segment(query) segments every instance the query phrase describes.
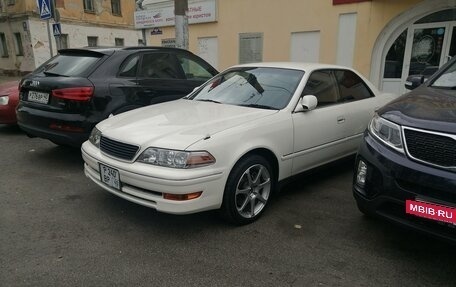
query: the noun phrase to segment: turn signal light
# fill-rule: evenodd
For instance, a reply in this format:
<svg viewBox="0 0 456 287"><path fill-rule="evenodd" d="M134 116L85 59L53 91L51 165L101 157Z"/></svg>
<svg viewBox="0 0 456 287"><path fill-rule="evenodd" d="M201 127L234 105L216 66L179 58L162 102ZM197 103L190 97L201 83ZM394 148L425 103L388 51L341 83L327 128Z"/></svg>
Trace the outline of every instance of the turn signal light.
<svg viewBox="0 0 456 287"><path fill-rule="evenodd" d="M90 100L93 95L93 92L94 88L92 87L74 87L70 88L58 89L52 91L52 96L58 98L66 99L67 100L82 101L86 101Z"/></svg>
<svg viewBox="0 0 456 287"><path fill-rule="evenodd" d="M202 191L198 192L197 192L186 194L177 194L163 193L163 198L169 200L179 201L183 201L195 199L199 197L202 193Z"/></svg>

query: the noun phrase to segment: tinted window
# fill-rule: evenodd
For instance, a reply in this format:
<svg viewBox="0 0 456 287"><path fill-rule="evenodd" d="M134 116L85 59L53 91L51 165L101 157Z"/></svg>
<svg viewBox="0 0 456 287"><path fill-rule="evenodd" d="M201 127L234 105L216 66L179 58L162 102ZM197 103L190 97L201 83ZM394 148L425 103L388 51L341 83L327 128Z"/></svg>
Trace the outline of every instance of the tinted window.
<svg viewBox="0 0 456 287"><path fill-rule="evenodd" d="M123 65L119 74L119 76L124 77L135 77L136 75L139 60L139 56L134 56L134 57L127 59L125 63Z"/></svg>
<svg viewBox="0 0 456 287"><path fill-rule="evenodd" d="M374 96L370 90L365 84L363 80L357 75L351 71L345 70L334 70L335 77L339 87L339 101L343 102L347 101L360 100L368 98Z"/></svg>
<svg viewBox="0 0 456 287"><path fill-rule="evenodd" d="M179 55L178 54L178 59L187 79L203 80L207 80L211 78L213 76L208 70L209 67L205 64L199 61L198 63L195 59L191 59L185 56Z"/></svg>
<svg viewBox="0 0 456 287"><path fill-rule="evenodd" d="M311 74L303 91L303 95L313 95L317 98L318 102L317 107L325 106L337 103L338 101L338 92L336 84L333 76L330 70L319 70L321 71L316 71Z"/></svg>
<svg viewBox="0 0 456 287"><path fill-rule="evenodd" d="M88 55L68 55L60 54L55 57L38 68L36 72L40 72L58 75L65 76L82 76L87 73L90 69L101 57Z"/></svg>
<svg viewBox="0 0 456 287"><path fill-rule="evenodd" d="M160 53L152 53L148 54L143 54L140 72L140 76L148 78L173 79L179 78L179 73L176 68L174 58L170 54Z"/></svg>

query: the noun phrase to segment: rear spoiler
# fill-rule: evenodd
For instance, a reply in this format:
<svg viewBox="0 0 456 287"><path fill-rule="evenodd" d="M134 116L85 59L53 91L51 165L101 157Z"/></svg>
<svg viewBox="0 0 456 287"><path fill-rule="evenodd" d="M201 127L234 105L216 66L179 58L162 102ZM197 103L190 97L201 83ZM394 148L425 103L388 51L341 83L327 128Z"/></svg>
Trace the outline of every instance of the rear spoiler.
<svg viewBox="0 0 456 287"><path fill-rule="evenodd" d="M62 49L58 50L59 54L63 54L65 55L72 54L87 55L100 57L106 55L111 55L116 51L113 49L98 49L74 48L70 48L68 49Z"/></svg>

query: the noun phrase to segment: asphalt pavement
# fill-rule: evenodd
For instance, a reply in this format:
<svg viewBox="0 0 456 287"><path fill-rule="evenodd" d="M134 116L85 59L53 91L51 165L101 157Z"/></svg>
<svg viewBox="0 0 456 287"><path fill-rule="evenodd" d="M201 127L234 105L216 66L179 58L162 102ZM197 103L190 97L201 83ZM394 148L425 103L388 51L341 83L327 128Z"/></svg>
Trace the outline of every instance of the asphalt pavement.
<svg viewBox="0 0 456 287"><path fill-rule="evenodd" d="M351 193L352 159L301 176L285 186L282 191L271 203L262 218L253 224L238 227L227 224L214 211L184 216L167 215L126 201L102 190L84 176L80 150L57 146L45 140L26 137L18 128L0 125L0 266L0 286L456 286L456 252L453 246L418 233L406 231L384 222L366 218L358 212Z"/></svg>

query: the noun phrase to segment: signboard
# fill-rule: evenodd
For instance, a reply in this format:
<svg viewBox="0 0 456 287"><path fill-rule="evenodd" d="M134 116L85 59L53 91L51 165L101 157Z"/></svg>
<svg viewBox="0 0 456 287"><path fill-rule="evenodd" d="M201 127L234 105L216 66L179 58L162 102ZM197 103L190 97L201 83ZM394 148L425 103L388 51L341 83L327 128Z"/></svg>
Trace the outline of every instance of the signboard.
<svg viewBox="0 0 456 287"><path fill-rule="evenodd" d="M38 11L40 15L40 19L42 20L46 20L51 18L52 17L51 6L50 0L37 0Z"/></svg>
<svg viewBox="0 0 456 287"><path fill-rule="evenodd" d="M56 24L52 24L53 35L56 36L61 36L62 32L61 34L61 24L59 23L54 23Z"/></svg>
<svg viewBox="0 0 456 287"><path fill-rule="evenodd" d="M163 34L163 33L162 29L158 28L159 27L155 27L151 30L150 34L153 35L159 35Z"/></svg>
<svg viewBox="0 0 456 287"><path fill-rule="evenodd" d="M172 3L168 6L162 6L159 8L155 8L134 12L135 24L135 28L140 29L158 27L175 26L174 16L174 6ZM188 5L188 20L189 24L205 23L210 22L216 22L216 0L202 0L194 3L190 2Z"/></svg>

